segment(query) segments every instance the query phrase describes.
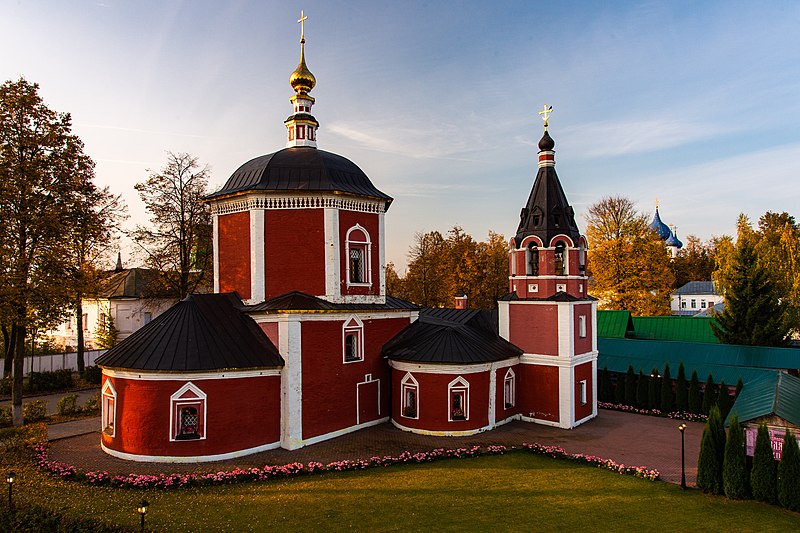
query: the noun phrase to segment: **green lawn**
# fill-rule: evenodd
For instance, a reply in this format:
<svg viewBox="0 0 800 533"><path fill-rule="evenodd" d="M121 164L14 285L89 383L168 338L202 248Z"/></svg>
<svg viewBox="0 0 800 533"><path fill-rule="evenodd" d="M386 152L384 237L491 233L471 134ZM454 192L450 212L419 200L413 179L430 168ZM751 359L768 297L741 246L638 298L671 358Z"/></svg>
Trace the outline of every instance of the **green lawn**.
<svg viewBox="0 0 800 533"><path fill-rule="evenodd" d="M144 497L152 504L146 524L159 531L328 531L351 530L384 531L560 531L567 527L580 530L629 531L788 531L800 529L800 514L751 501L735 502L660 482L650 482L594 468L520 452L502 456L488 456L472 459L454 459L419 465L397 466L356 472L332 473L255 483L165 491L146 491L91 487L42 474L32 467L17 467L20 477L14 491L17 501L37 503L51 509L100 518L133 528L139 524L134 505Z"/></svg>

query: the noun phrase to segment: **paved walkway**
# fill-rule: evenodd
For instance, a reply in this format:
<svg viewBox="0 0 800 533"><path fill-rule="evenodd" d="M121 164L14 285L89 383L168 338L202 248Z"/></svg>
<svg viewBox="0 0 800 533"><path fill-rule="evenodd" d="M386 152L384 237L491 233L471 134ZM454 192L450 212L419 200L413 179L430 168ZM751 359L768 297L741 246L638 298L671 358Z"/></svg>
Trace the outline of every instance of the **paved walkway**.
<svg viewBox="0 0 800 533"><path fill-rule="evenodd" d="M676 420L611 411L601 409L597 418L572 430L566 430L516 421L491 431L468 437L437 437L417 435L401 431L387 423L293 451L277 449L227 461L188 464L138 463L114 458L101 451L99 444L99 420L95 418L48 426L52 442L50 459L74 465L81 471L104 470L114 474L140 473L145 474L191 472L213 472L235 468L313 461L327 463L339 460L398 454L405 450L413 452L430 450L440 447L452 448L494 444L517 445L527 442L562 446L567 452L590 454L624 464L659 469L663 480L679 484L681 475L681 439L677 427L681 422ZM695 482L700 443L703 427L702 423L686 422L686 480L691 486Z"/></svg>
<svg viewBox="0 0 800 533"><path fill-rule="evenodd" d="M77 406L82 407L89 398L99 393L101 389L99 387L77 391L64 391L51 394L31 396L23 395L23 404L36 400L45 400L47 403L47 415L57 414L58 411L57 406L59 400L63 397L70 394L77 394ZM11 406L11 399L0 400L0 405Z"/></svg>

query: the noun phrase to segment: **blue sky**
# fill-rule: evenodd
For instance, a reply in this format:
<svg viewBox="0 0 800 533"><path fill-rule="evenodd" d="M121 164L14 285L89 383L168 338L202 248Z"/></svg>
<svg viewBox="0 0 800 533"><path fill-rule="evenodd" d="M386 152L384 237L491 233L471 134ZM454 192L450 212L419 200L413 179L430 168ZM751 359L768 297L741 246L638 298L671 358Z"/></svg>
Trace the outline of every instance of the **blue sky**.
<svg viewBox="0 0 800 533"><path fill-rule="evenodd" d="M212 187L220 187L238 166L254 157L280 149L286 143L283 121L290 113L288 76L298 63L299 9L306 10L307 64L317 78L315 115L320 122L318 146L356 161L379 188L396 198L386 217L388 259L402 266L415 231L445 230L457 224L480 240L491 230L512 236L536 173L536 144L543 130L537 112L545 102L554 106L549 129L556 142L557 170L583 230L585 208L606 195L626 195L650 215L658 197L664 222L677 225L679 238L693 233L704 240L733 231L740 211L755 219L769 209L800 216L800 2L489 2L157 1L19 1L0 4L0 76L5 80L22 76L41 85L41 93L51 108L72 113L75 130L97 164L97 180L127 198L132 224L148 218L132 186L163 165L166 150L190 152L212 168ZM123 241L123 258L132 251Z"/></svg>

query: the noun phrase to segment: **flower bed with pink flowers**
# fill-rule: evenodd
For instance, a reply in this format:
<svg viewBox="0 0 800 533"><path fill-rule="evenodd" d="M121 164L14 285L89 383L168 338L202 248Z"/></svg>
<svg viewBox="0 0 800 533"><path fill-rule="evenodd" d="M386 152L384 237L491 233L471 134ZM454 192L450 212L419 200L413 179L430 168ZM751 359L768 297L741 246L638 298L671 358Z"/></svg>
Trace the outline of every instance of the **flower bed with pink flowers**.
<svg viewBox="0 0 800 533"><path fill-rule="evenodd" d="M598 402L598 407L604 409L620 411L652 416L657 416L689 421L704 422L708 419L707 415L699 414L688 412L678 411L666 413L656 409L641 409L625 404L618 404L603 402Z"/></svg>
<svg viewBox="0 0 800 533"><path fill-rule="evenodd" d="M513 450L523 450L540 455L592 465L619 473L651 480L657 480L660 472L644 467L634 467L617 464L613 461L582 454L569 454L559 447L525 443L521 447L496 445L449 449L439 448L430 451L413 453L405 451L398 455L374 456L368 459L335 461L327 464L312 461L306 464L298 462L282 465L246 468L241 468L213 473L162 474L154 475L141 474L113 475L104 471L79 472L74 466L56 461L49 461L48 445L39 445L36 449L37 464L41 469L66 479L76 480L90 484L127 488L157 488L166 489L193 486L216 485L284 478L316 473L349 471L403 464L421 463L450 458L464 458L491 455L501 455Z"/></svg>

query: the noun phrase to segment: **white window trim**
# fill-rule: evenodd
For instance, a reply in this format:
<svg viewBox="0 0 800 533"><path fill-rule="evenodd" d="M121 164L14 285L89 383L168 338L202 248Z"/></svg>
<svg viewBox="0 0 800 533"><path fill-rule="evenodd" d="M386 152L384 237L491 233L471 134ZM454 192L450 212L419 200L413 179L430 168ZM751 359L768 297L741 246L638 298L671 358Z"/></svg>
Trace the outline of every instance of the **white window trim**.
<svg viewBox="0 0 800 533"><path fill-rule="evenodd" d="M102 427L101 431L106 435L114 438L116 429L116 417L117 397L117 393L110 379L107 378L102 388L101 401L102 414L101 419ZM108 409L106 399L109 396L113 402L113 407L112 412L109 417ZM110 417L112 431L109 433L105 431L108 426L108 423Z"/></svg>
<svg viewBox="0 0 800 533"><path fill-rule="evenodd" d="M587 380L581 380L579 383L579 400L581 405L586 405L588 402L588 391Z"/></svg>
<svg viewBox="0 0 800 533"><path fill-rule="evenodd" d="M470 387L469 382L460 376L459 376L448 384L448 393L447 397L448 405L448 421L452 422L467 421L469 420L469 391ZM454 392L463 392L464 401L463 402L464 420L453 420L453 411L452 400Z"/></svg>
<svg viewBox="0 0 800 533"><path fill-rule="evenodd" d="M582 338L586 338L587 334L587 319L585 315L579 315L578 320L579 318L579 337Z"/></svg>
<svg viewBox="0 0 800 533"><path fill-rule="evenodd" d="M503 387L503 404L505 409L513 408L516 404L516 391L515 374L512 368L508 368L504 378ZM506 384L510 382L510 402L506 400L509 400L506 397Z"/></svg>
<svg viewBox="0 0 800 533"><path fill-rule="evenodd" d="M206 425L208 411L207 394L191 382L188 382L170 396L170 417L169 438L170 442L182 442L184 439L176 439L177 433L175 425L177 421L176 415L181 406L202 405L203 430L202 433L198 439L192 439L189 441L205 440L208 432L207 423ZM190 391L195 394L198 398L181 398L182 395Z"/></svg>
<svg viewBox="0 0 800 533"><path fill-rule="evenodd" d="M372 287L371 238L368 231L363 227L358 224L347 230L345 241L345 279L347 287L353 286L358 287ZM350 269L350 250L351 244L360 246L364 251L364 256L365 282L351 282ZM350 236L352 232L358 230L364 234L366 241L361 241L351 240Z"/></svg>
<svg viewBox="0 0 800 533"><path fill-rule="evenodd" d="M352 315L344 321L342 332L342 362L345 364L358 363L363 362L365 358L364 349L364 328L363 323L356 315ZM347 347L346 340L348 335L355 335L356 339L356 349L358 358L351 360L347 360Z"/></svg>
<svg viewBox="0 0 800 533"><path fill-rule="evenodd" d="M410 372L406 374L401 381L401 406L400 413L401 417L411 419L419 419L419 385L417 381ZM415 390L415 406L414 406L416 415L412 417L405 415L405 411L406 403L405 405L406 391L407 389L411 389Z"/></svg>

